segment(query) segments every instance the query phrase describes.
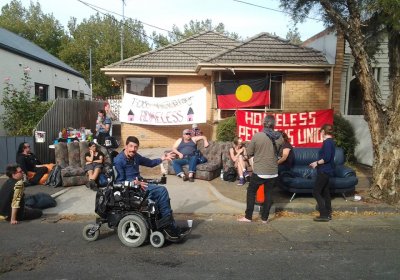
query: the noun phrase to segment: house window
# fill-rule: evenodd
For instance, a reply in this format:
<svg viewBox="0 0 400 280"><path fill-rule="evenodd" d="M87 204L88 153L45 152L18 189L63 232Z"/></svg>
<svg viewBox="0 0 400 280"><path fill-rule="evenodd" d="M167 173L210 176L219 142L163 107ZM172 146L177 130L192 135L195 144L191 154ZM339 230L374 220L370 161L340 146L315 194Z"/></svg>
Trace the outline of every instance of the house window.
<svg viewBox="0 0 400 280"><path fill-rule="evenodd" d="M72 90L72 99L78 99L78 91Z"/></svg>
<svg viewBox="0 0 400 280"><path fill-rule="evenodd" d="M68 89L57 87L55 87L55 96L56 100L58 98L68 98Z"/></svg>
<svg viewBox="0 0 400 280"><path fill-rule="evenodd" d="M143 96L152 97L166 97L167 95L168 80L167 77L131 77L126 79L126 92L132 94Z"/></svg>
<svg viewBox="0 0 400 280"><path fill-rule="evenodd" d="M83 100L85 99L85 93L82 91L80 91L80 99Z"/></svg>
<svg viewBox="0 0 400 280"><path fill-rule="evenodd" d="M356 78L354 78L350 83L349 87L348 104L347 114L350 115L363 115L362 100L362 94Z"/></svg>
<svg viewBox="0 0 400 280"><path fill-rule="evenodd" d="M381 82L381 68L379 67L374 67L373 69L373 73L376 80L379 85Z"/></svg>
<svg viewBox="0 0 400 280"><path fill-rule="evenodd" d="M35 94L36 98L40 101L48 101L48 88L49 86L44 84L36 83L35 84Z"/></svg>

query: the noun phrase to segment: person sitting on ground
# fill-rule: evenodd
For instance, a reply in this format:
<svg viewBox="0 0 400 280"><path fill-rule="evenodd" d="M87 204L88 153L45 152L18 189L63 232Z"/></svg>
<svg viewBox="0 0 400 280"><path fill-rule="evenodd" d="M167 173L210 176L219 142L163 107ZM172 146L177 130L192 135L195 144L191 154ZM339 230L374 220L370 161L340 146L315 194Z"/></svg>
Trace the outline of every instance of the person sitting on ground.
<svg viewBox="0 0 400 280"><path fill-rule="evenodd" d="M204 136L196 136L192 137L190 129L183 130L183 134L182 138L177 139L177 140L173 146L172 151L179 157L173 160L172 162L174 170L177 176L183 178L183 181L187 181L194 182L194 174L196 171L196 167L198 163L197 156L194 154L197 150L197 143L200 139L204 141L204 147L207 148L209 144L207 138ZM189 171L188 178L185 174L182 168L182 166L188 164L189 166Z"/></svg>
<svg viewBox="0 0 400 280"><path fill-rule="evenodd" d="M288 135L284 132L280 131L282 135L284 141L279 152L278 167L278 172L279 174L284 171L289 171L292 167L294 163L295 157L293 149L293 147L290 142Z"/></svg>
<svg viewBox="0 0 400 280"><path fill-rule="evenodd" d="M102 145L104 144L105 140L105 138L110 136L110 131L111 125L112 123L110 118L106 116L106 114L105 110L99 110L98 113L98 117L96 123L96 138L99 144Z"/></svg>
<svg viewBox="0 0 400 280"><path fill-rule="evenodd" d="M201 130L200 129L197 124L193 124L192 126L191 135L192 137L197 136L202 136L203 134Z"/></svg>
<svg viewBox="0 0 400 280"><path fill-rule="evenodd" d="M104 155L101 151L97 151L97 147L96 143L90 141L89 146L89 151L85 154L85 158L86 162L84 169L87 173L89 181L86 183L86 187L87 187L91 189L95 189L97 186L96 181L102 169L105 156Z"/></svg>
<svg viewBox="0 0 400 280"><path fill-rule="evenodd" d="M55 164L42 164L38 159L31 151L30 143L25 142L21 142L19 146L17 152L16 158L16 162L19 164L23 171L27 176L28 181L30 185L44 185L48 177L48 173L50 172L54 165Z"/></svg>
<svg viewBox="0 0 400 280"><path fill-rule="evenodd" d="M173 217L168 190L164 186L152 184L148 184L140 180L143 178L140 175L139 166L154 167L161 164L163 160L172 160L172 153L165 153L161 158L153 159L141 156L138 152L140 142L136 136L129 136L126 141L124 150L121 151L114 159L114 166L117 172L115 182L120 183L127 181L131 182L136 185L140 184L141 188L148 192L148 198L155 201L163 221L167 221L169 225L166 229L169 234L174 237L179 237L185 234L176 224Z"/></svg>
<svg viewBox="0 0 400 280"><path fill-rule="evenodd" d="M16 164L6 166L6 174L9 179L4 183L0 190L0 218L5 220L10 221L10 224L18 224L19 221L26 220L36 219L42 217L42 211L39 209L35 209L25 206L24 184L23 179L23 171L21 167Z"/></svg>
<svg viewBox="0 0 400 280"><path fill-rule="evenodd" d="M245 184L247 179L250 177L249 173L247 172L247 168L249 165L247 153L246 149L241 138L239 137L235 137L233 141L233 145L232 146L229 150L230 158L234 164L235 169L236 168L237 172L239 175L239 181L238 185L241 186Z"/></svg>

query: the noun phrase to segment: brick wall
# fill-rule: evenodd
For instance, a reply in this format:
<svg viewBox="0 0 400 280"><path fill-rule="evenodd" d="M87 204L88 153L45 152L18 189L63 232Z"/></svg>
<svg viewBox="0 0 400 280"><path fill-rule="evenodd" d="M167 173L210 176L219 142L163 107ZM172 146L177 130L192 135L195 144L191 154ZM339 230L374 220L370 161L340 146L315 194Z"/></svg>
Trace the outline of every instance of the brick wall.
<svg viewBox="0 0 400 280"><path fill-rule="evenodd" d="M298 74L287 74L285 78L285 86L283 96L283 112L294 112L309 111L325 109L329 109L329 95L330 85L325 83L327 73L304 73Z"/></svg>
<svg viewBox="0 0 400 280"><path fill-rule="evenodd" d="M344 62L345 42L344 38L342 33L338 32L337 35L336 53L336 57L335 66L333 70L332 101L332 108L334 109L334 113L340 113L340 105L341 87L341 83L343 67Z"/></svg>
<svg viewBox="0 0 400 280"><path fill-rule="evenodd" d="M127 136L137 136L140 141L140 146L144 148L149 147L171 147L179 137L181 137L183 129L187 128L191 129L191 125L169 126L159 126L139 125L122 123L121 128L121 139L122 143L125 143ZM212 106L210 84L210 77L203 77L182 76L180 77L168 77L168 92L169 96L177 95L201 89L201 88L206 87L207 91L207 99L206 106L207 110L206 115L208 120L207 124L199 124L199 127L205 136L211 139L215 133L213 133L212 120L213 116L211 106ZM195 105L192 109L196 110Z"/></svg>
<svg viewBox="0 0 400 280"><path fill-rule="evenodd" d="M288 74L285 78L285 83L283 95L283 112L295 112L310 111L324 109L328 109L329 105L329 95L330 85L325 83L326 79L326 73L298 73L294 74ZM131 135L138 137L141 142L140 146L144 148L151 147L171 147L181 135L183 129L192 127L190 125L172 126L158 126L138 125L122 123L121 128L121 142L125 143L126 138ZM217 124L214 124L215 97L213 101L211 96L210 77L186 77L183 76L179 77L169 77L168 82L168 90L169 96L179 95L206 87L207 91L207 123L198 125L208 139L214 140L216 136L216 130Z"/></svg>

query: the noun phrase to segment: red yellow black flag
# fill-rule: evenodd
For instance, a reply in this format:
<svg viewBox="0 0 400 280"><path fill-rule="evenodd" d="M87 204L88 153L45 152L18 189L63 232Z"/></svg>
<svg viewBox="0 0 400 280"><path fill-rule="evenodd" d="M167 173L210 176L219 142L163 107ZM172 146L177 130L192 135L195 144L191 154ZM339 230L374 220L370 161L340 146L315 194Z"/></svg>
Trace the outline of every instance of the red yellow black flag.
<svg viewBox="0 0 400 280"><path fill-rule="evenodd" d="M231 109L270 105L269 79L252 79L250 80L235 80L229 81L215 82L215 88L217 99L217 107L220 109Z"/></svg>

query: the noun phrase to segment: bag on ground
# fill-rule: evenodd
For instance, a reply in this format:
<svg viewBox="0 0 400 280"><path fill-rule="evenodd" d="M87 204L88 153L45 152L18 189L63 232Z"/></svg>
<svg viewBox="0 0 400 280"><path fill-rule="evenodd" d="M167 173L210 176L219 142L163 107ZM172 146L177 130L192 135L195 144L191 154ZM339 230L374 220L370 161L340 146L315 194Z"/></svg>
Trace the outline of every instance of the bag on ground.
<svg viewBox="0 0 400 280"><path fill-rule="evenodd" d="M56 187L62 186L61 167L62 166L57 165L56 164L50 172L48 178L45 183L45 185Z"/></svg>
<svg viewBox="0 0 400 280"><path fill-rule="evenodd" d="M40 209L44 209L48 208L55 207L57 204L56 200L48 194L47 193L39 192L39 193L32 195L27 196L25 199L25 205L32 208Z"/></svg>
<svg viewBox="0 0 400 280"><path fill-rule="evenodd" d="M237 172L235 167L229 167L227 171L223 174L223 180L226 181L235 182L237 178Z"/></svg>

